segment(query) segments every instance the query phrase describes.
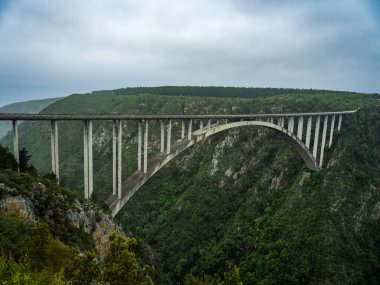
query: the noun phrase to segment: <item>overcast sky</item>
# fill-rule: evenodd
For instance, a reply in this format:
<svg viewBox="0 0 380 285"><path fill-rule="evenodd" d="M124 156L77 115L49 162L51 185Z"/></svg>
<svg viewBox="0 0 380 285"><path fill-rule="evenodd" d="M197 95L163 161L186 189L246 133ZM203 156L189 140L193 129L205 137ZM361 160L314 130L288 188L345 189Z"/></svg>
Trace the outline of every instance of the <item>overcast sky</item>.
<svg viewBox="0 0 380 285"><path fill-rule="evenodd" d="M184 85L201 85L310 88L373 92L380 92L380 5L378 0L321 0L317 1L277 0L193 0L189 1L173 0L109 0L105 1L49 0L0 0L0 106L13 102L88 92L93 90L112 89L131 86Z"/></svg>

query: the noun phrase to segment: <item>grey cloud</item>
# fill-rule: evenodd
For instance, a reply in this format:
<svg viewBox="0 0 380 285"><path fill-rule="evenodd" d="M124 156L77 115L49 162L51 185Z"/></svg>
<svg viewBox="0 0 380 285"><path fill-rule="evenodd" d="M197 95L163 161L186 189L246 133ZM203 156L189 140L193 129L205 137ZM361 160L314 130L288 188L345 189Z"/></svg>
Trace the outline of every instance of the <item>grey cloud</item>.
<svg viewBox="0 0 380 285"><path fill-rule="evenodd" d="M366 1L353 0L339 1L294 1L205 0L183 1L165 0L123 1L119 0L82 2L73 0L59 1L38 0L34 1L18 0L7 6L0 17L0 105L13 101L43 97L54 97L66 95L70 93L138 85L164 85L171 84L253 86L323 88L378 92L380 88L378 81L380 70L380 41L377 16Z"/></svg>

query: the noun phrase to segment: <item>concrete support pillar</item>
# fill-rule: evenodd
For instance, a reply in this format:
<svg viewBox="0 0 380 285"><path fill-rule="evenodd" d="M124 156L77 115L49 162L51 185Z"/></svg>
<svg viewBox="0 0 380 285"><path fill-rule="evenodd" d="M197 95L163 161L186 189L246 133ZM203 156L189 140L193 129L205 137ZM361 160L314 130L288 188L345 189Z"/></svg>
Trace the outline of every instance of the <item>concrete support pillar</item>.
<svg viewBox="0 0 380 285"><path fill-rule="evenodd" d="M13 131L13 150L14 156L18 164L20 163L19 154L19 145L18 134L18 130L17 121L15 120L12 121ZM20 171L19 165L18 167L18 171Z"/></svg>
<svg viewBox="0 0 380 285"><path fill-rule="evenodd" d="M277 125L281 127L281 118L280 116L277 120Z"/></svg>
<svg viewBox="0 0 380 285"><path fill-rule="evenodd" d="M57 121L54 121L54 139L55 137L54 144L54 152L55 160L54 158L55 164L55 174L57 179L58 185L59 183L60 178L59 167L59 156L58 139L58 126Z"/></svg>
<svg viewBox="0 0 380 285"><path fill-rule="evenodd" d="M84 120L84 126L83 130L84 138L84 194L86 199L90 199L93 192L93 161L92 138L92 121L90 120ZM57 155L55 159L58 159Z"/></svg>
<svg viewBox="0 0 380 285"><path fill-rule="evenodd" d="M118 199L121 199L122 195L122 121L118 120L117 121L117 134L118 132L117 139L117 191Z"/></svg>
<svg viewBox="0 0 380 285"><path fill-rule="evenodd" d="M171 148L171 120L169 120L167 124L167 154L170 154Z"/></svg>
<svg viewBox="0 0 380 285"><path fill-rule="evenodd" d="M88 122L89 121L85 120L83 122L83 128L84 148L84 195L87 200L89 197L89 192L88 177L89 179L88 172L88 163L89 159L88 154L89 156L88 147Z"/></svg>
<svg viewBox="0 0 380 285"><path fill-rule="evenodd" d="M210 130L211 128L211 119L209 119L207 123L207 130Z"/></svg>
<svg viewBox="0 0 380 285"><path fill-rule="evenodd" d="M292 133L293 133L294 129L294 117L290 117L288 120L288 131Z"/></svg>
<svg viewBox="0 0 380 285"><path fill-rule="evenodd" d="M88 184L88 188L89 198L91 198L93 191L93 149L92 130L92 122L90 119L88 122L88 153L89 151L88 158L88 165L89 163L88 169L89 173L88 174L89 183ZM56 136L56 144L57 142L57 134ZM56 159L56 163L58 158L58 156Z"/></svg>
<svg viewBox="0 0 380 285"><path fill-rule="evenodd" d="M330 130L329 143L328 147L330 148L332 144L334 130L335 122L335 117L337 116L333 115L332 118L331 126Z"/></svg>
<svg viewBox="0 0 380 285"><path fill-rule="evenodd" d="M188 140L191 140L192 136L192 119L190 119L188 125Z"/></svg>
<svg viewBox="0 0 380 285"><path fill-rule="evenodd" d="M160 151L163 152L165 151L165 125L163 121L164 120L160 120L161 136L161 147Z"/></svg>
<svg viewBox="0 0 380 285"><path fill-rule="evenodd" d="M298 119L297 132L297 136L302 142L303 128L303 116L300 116Z"/></svg>
<svg viewBox="0 0 380 285"><path fill-rule="evenodd" d="M312 122L312 118L310 115L307 120L306 138L306 139L305 143L307 148L310 149L310 145L311 131Z"/></svg>
<svg viewBox="0 0 380 285"><path fill-rule="evenodd" d="M314 140L313 153L314 158L317 159L317 152L319 136L320 120L320 116L317 116L315 130Z"/></svg>
<svg viewBox="0 0 380 285"><path fill-rule="evenodd" d="M285 118L283 117L281 117L281 127L284 128L285 124Z"/></svg>
<svg viewBox="0 0 380 285"><path fill-rule="evenodd" d="M115 120L113 120L113 131L112 135L113 139L112 141L113 165L113 195L117 195L117 121Z"/></svg>
<svg viewBox="0 0 380 285"><path fill-rule="evenodd" d="M181 139L184 139L185 137L185 123L183 119L181 122L182 126L181 131Z"/></svg>
<svg viewBox="0 0 380 285"><path fill-rule="evenodd" d="M52 169L52 173L56 174L56 166L55 157L56 159L55 152L55 124L54 120L51 120L50 132L51 142L51 155Z"/></svg>
<svg viewBox="0 0 380 285"><path fill-rule="evenodd" d="M322 135L321 148L320 158L319 167L322 168L324 153L324 149L326 141L327 126L328 122L328 115L325 115L324 118L324 122Z"/></svg>
<svg viewBox="0 0 380 285"><path fill-rule="evenodd" d="M339 115L338 126L338 131L340 131L342 122L342 114Z"/></svg>
<svg viewBox="0 0 380 285"><path fill-rule="evenodd" d="M202 119L200 122L200 130L203 130L204 126Z"/></svg>
<svg viewBox="0 0 380 285"><path fill-rule="evenodd" d="M144 173L147 173L148 167L148 163L147 165L148 159L148 130L149 122L150 121L146 120L144 126Z"/></svg>
<svg viewBox="0 0 380 285"><path fill-rule="evenodd" d="M272 116L270 119L270 123L274 124L272 123L274 123L274 118Z"/></svg>
<svg viewBox="0 0 380 285"><path fill-rule="evenodd" d="M138 170L141 171L142 167L142 155L141 151L142 147L142 122L140 121L138 121ZM161 148L162 150L162 145Z"/></svg>

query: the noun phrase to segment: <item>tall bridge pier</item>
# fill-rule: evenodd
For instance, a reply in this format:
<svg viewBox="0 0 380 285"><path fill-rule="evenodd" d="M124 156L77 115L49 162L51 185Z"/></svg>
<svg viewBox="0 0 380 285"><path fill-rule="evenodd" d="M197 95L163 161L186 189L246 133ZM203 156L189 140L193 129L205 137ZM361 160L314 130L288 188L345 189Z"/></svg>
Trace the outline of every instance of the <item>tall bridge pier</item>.
<svg viewBox="0 0 380 285"><path fill-rule="evenodd" d="M323 168L325 147L330 148L334 141L334 131L341 131L343 116L355 113L356 109L351 111L308 113L274 114L214 115L166 115L162 116L154 115L133 116L129 115L58 115L26 114L0 114L0 120L7 120L12 121L13 129L13 149L16 160L20 164L19 151L19 142L17 121L40 120L50 121L51 153L51 159L52 171L59 180L58 121L74 120L83 122L84 180L84 197L90 199L94 191L93 178L93 120L107 120L112 121L112 193L106 202L114 216L144 183L172 159L191 146L216 133L236 127L255 126L271 129L281 134L288 143L297 150L309 169L316 172ZM123 180L122 171L123 129L123 121L136 121L138 130L137 139L137 170L127 178ZM148 157L149 124L154 121L160 122L160 152L151 158ZM180 125L180 138L173 143L172 134L172 121L178 121ZM199 124L199 129L193 130L194 122ZM335 123L336 118L338 121L337 128ZM319 134L322 127L322 135Z"/></svg>

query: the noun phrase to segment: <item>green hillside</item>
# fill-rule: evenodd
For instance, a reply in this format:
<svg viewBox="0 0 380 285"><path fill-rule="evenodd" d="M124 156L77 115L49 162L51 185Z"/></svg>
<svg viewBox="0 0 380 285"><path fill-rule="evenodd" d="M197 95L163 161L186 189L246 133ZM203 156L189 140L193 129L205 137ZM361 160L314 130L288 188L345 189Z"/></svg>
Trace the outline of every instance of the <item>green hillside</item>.
<svg viewBox="0 0 380 285"><path fill-rule="evenodd" d="M159 282L159 262L151 249L130 235L128 236L105 214L89 201L84 200L69 189L58 185L53 177L49 176L41 177L25 160L25 164L21 165L21 173L16 172L17 163L12 154L0 145L0 276L1 284L118 284L153 284Z"/></svg>
<svg viewBox="0 0 380 285"><path fill-rule="evenodd" d="M150 94L118 94L112 91L70 96L48 106L42 113L178 114L213 114L333 111L360 108L359 112L344 120L342 133L335 136L337 141L327 154L328 167L320 173L310 173L296 153L272 131L252 127L233 130L216 135L190 149L170 163L146 184L127 204L117 218L127 230L131 230L154 248L160 257L164 284L188 283L197 285L203 277L213 283L218 276L224 278L226 273L239 271L244 284L376 284L380 261L379 246L380 170L377 165L379 158L380 133L378 101L375 95L317 91L292 94L284 94L262 98L230 98ZM83 184L82 126L80 122L59 122L60 165L63 182L82 194ZM112 172L111 133L111 122L94 122L94 148L95 200L101 204L110 192ZM50 139L47 121L20 125L20 145L27 148L32 155L32 163L43 172L50 172ZM123 141L123 178L133 173L137 166L137 129L134 124L125 122ZM159 146L158 123L151 123L150 128L150 155L157 153ZM173 137L179 138L179 125L175 123ZM9 137L2 141L10 147L11 142Z"/></svg>
<svg viewBox="0 0 380 285"><path fill-rule="evenodd" d="M111 90L94 91L92 94L99 95L126 95L151 94L159 95L180 96L203 97L239 98L259 98L275 96L280 96L290 94L310 95L321 94L327 94L332 95L337 94L341 95L356 94L360 94L356 92L348 92L324 90L306 89L281 88L247 87L232 87L210 86L160 86L156 87L130 87Z"/></svg>

